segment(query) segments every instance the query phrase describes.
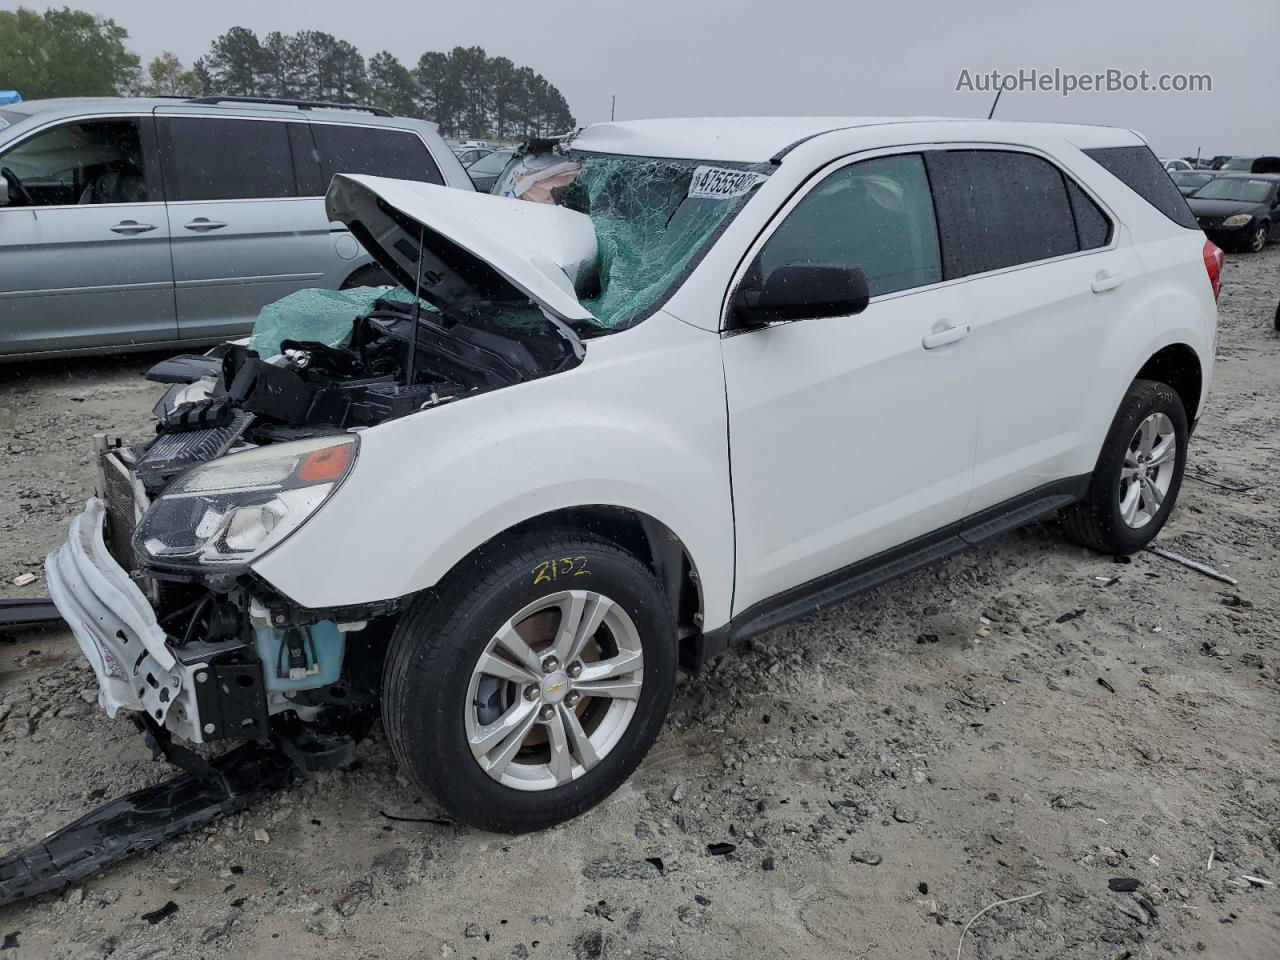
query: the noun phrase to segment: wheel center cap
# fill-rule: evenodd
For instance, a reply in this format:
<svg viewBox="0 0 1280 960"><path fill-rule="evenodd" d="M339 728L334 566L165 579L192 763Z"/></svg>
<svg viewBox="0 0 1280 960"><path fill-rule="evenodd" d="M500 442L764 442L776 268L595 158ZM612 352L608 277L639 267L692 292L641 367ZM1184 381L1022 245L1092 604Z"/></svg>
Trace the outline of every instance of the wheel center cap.
<svg viewBox="0 0 1280 960"><path fill-rule="evenodd" d="M557 704L563 701L570 689L569 679L564 672L556 671L543 679L540 688L541 699L547 704Z"/></svg>

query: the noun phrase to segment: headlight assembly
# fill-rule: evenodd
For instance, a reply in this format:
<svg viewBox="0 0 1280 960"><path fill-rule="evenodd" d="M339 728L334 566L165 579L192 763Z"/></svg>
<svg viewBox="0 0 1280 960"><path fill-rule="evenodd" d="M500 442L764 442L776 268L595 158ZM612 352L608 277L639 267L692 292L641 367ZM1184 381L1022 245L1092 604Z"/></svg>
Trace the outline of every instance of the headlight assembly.
<svg viewBox="0 0 1280 960"><path fill-rule="evenodd" d="M1223 220L1223 226L1229 227L1236 226L1242 226L1247 224L1253 219L1251 214L1244 213L1229 216Z"/></svg>
<svg viewBox="0 0 1280 960"><path fill-rule="evenodd" d="M355 460L357 444L355 436L317 438L267 446L201 464L176 479L151 506L138 523L133 542L135 552L161 566L219 568L246 566L290 535L327 499L349 472Z"/></svg>

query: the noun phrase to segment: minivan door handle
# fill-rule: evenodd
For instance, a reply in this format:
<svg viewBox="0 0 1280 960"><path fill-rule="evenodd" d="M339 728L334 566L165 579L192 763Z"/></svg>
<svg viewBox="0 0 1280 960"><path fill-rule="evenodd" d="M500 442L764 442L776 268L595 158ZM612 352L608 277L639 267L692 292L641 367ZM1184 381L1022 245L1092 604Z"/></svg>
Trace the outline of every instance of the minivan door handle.
<svg viewBox="0 0 1280 960"><path fill-rule="evenodd" d="M211 220L203 217L198 217L184 225L186 229L198 232L206 232L223 228L228 225L224 222Z"/></svg>
<svg viewBox="0 0 1280 960"><path fill-rule="evenodd" d="M941 321L934 326L933 330L922 339L922 347L927 350L933 349L962 340L969 336L971 329L970 324L953 324L947 321Z"/></svg>
<svg viewBox="0 0 1280 960"><path fill-rule="evenodd" d="M1091 282L1092 293L1099 294L1113 290L1121 286L1125 281L1125 275L1118 273L1112 273L1105 270L1099 270Z"/></svg>
<svg viewBox="0 0 1280 960"><path fill-rule="evenodd" d="M109 228L111 231L119 234L130 235L147 232L155 229L154 225L142 223L132 220L124 220Z"/></svg>

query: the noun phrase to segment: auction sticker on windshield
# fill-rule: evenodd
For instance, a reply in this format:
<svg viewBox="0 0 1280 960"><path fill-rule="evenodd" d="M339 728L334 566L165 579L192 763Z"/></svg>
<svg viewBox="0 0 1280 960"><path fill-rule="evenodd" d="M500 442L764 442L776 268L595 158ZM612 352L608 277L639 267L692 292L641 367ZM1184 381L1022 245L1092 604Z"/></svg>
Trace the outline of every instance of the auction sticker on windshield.
<svg viewBox="0 0 1280 960"><path fill-rule="evenodd" d="M727 199L742 196L758 183L765 179L764 175L758 173L703 165L696 168L692 177L688 194L688 198Z"/></svg>

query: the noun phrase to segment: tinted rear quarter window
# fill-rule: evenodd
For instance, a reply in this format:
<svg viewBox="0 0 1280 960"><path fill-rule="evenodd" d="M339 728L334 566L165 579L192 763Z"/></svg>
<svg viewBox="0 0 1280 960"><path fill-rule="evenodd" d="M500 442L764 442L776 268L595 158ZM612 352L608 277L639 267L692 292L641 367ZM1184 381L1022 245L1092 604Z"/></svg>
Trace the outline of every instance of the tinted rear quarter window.
<svg viewBox="0 0 1280 960"><path fill-rule="evenodd" d="M1111 222L1098 205L1073 181L1067 178L1067 188L1072 210L1075 218L1078 241L1081 250L1090 250L1105 246L1111 238Z"/></svg>
<svg viewBox="0 0 1280 960"><path fill-rule="evenodd" d="M335 173L360 174L443 184L443 177L422 140L412 132L351 125L312 123L312 130L319 153L325 189Z"/></svg>
<svg viewBox="0 0 1280 960"><path fill-rule="evenodd" d="M1198 229L1198 224L1187 203L1168 173L1148 147L1143 146L1086 149L1084 153L1119 179L1174 223L1190 229Z"/></svg>
<svg viewBox="0 0 1280 960"><path fill-rule="evenodd" d="M290 123L239 119L189 118L169 118L164 122L167 128L166 169L170 200L196 201L283 198L297 195L288 127Z"/></svg>
<svg viewBox="0 0 1280 960"><path fill-rule="evenodd" d="M1031 154L993 150L934 151L927 155L928 169L935 198L948 277L971 275L1077 252L1080 248L1063 174L1051 163Z"/></svg>

